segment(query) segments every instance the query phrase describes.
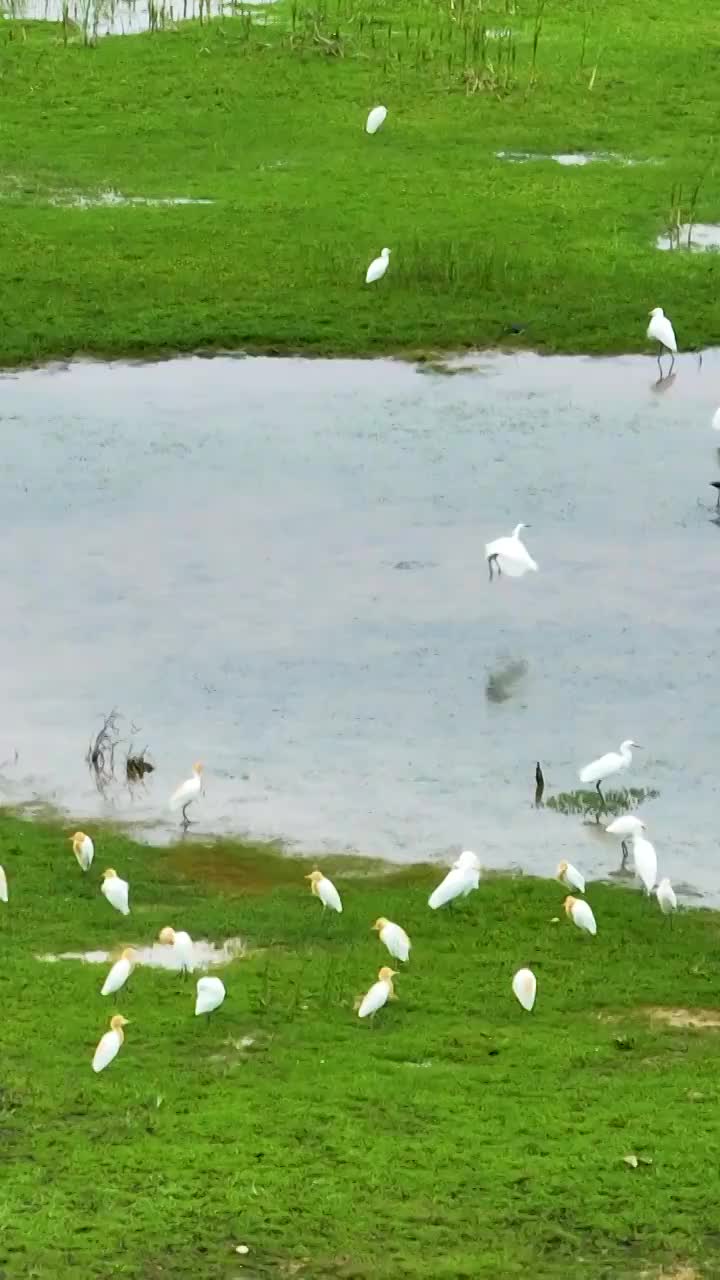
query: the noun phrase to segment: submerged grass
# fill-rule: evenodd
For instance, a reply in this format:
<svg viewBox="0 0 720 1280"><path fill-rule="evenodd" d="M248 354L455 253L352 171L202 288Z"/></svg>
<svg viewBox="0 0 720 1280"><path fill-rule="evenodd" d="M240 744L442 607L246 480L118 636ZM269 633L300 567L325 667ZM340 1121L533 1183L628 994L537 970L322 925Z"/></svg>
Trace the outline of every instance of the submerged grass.
<svg viewBox="0 0 720 1280"><path fill-rule="evenodd" d="M642 349L648 309L663 304L685 349L720 341L715 254L659 254L653 245L679 203L694 221L718 221L717 121L720 102L714 12L687 0L659 7L652 1L523 0L478 4L463 0L321 0L309 6L282 1L265 23L249 5L236 16L130 38L109 37L88 48L83 32L18 20L4 23L0 35L3 165L0 183L0 233L13 252L4 277L0 362L13 363L84 351L115 355L222 347L340 354L432 350L509 341L550 350L597 352ZM186 196L213 200L211 205L66 207L69 198L112 191L134 198ZM639 161L634 167L611 161L566 169L549 159L521 165L496 158L498 151L551 154L584 151ZM385 243L394 250L390 270L379 286L364 287L364 269ZM388 121L373 139L363 133L366 111L378 101L389 106Z"/></svg>
<svg viewBox="0 0 720 1280"><path fill-rule="evenodd" d="M600 930L595 940L560 920L563 888L550 880L489 877L461 908L430 913L425 902L438 868L391 870L328 862L346 905L342 916L325 916L302 878L308 864L268 850L225 844L154 851L113 833L95 832L98 854L90 875L81 876L61 829L4 818L0 824L0 855L10 882L10 904L0 912L2 947L2 1218L0 1272L7 1277L242 1280L254 1277L533 1277L605 1278L720 1274L714 1120L719 1094L720 1039L716 1027L718 916L708 911L682 911L672 924L636 892L597 884L588 889ZM139 969L111 1004L98 994L105 969L74 963L42 964L36 954L149 941L168 922L213 941L242 934L249 952L223 971L228 1000L209 1025L192 1017L193 986L168 973ZM353 998L368 987L386 956L369 925L381 913L402 923L414 942L411 963L396 979L397 1000L369 1027L353 1014ZM119 1058L98 1078L89 1069L93 1048L113 1011L131 1019ZM130 880L132 916L114 914L99 894L100 872L110 864ZM540 988L535 1012L526 1015L509 992L512 973L523 964L534 968Z"/></svg>

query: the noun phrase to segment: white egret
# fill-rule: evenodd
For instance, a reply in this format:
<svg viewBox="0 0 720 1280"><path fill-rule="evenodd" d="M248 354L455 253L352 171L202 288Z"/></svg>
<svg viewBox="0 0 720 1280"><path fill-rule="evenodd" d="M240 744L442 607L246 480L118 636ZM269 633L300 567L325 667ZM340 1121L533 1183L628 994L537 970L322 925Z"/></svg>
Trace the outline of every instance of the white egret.
<svg viewBox="0 0 720 1280"><path fill-rule="evenodd" d="M658 356L658 364L662 372L660 361L661 354L665 349L671 356L670 374L674 365L677 346L674 330L670 320L666 317L662 308L656 307L649 312L650 319L647 331L647 337L658 342L661 350Z"/></svg>
<svg viewBox="0 0 720 1280"><path fill-rule="evenodd" d="M226 995L226 990L222 981L216 977L202 977L197 982L197 994L195 1008L195 1016L210 1014L222 1004Z"/></svg>
<svg viewBox="0 0 720 1280"><path fill-rule="evenodd" d="M537 981L532 971L526 967L516 972L512 981L512 989L515 996L526 1011L532 1011L535 1002L537 989Z"/></svg>
<svg viewBox="0 0 720 1280"><path fill-rule="evenodd" d="M404 962L408 963L411 944L408 935L400 926L384 917L379 917L371 928L377 931L380 940L385 945L391 956Z"/></svg>
<svg viewBox="0 0 720 1280"><path fill-rule="evenodd" d="M564 860L558 864L556 872L556 878L562 882L568 888L575 889L584 894L585 890L585 879L581 872L571 864Z"/></svg>
<svg viewBox="0 0 720 1280"><path fill-rule="evenodd" d="M105 1069L116 1057L124 1041L124 1033L123 1028L130 1022L121 1015L114 1015L110 1021L110 1030L103 1035L96 1048L92 1064L93 1071L98 1073Z"/></svg>
<svg viewBox="0 0 720 1280"><path fill-rule="evenodd" d="M378 971L378 981L372 985L359 1004L358 1017L363 1018L373 1015L387 1003L389 999L396 999L392 980L396 973L391 968L384 966Z"/></svg>
<svg viewBox="0 0 720 1280"><path fill-rule="evenodd" d="M467 897L472 890L479 888L480 869L475 865L467 865L463 866L455 865L450 870L428 899L428 904L431 909L435 910L461 896Z"/></svg>
<svg viewBox="0 0 720 1280"><path fill-rule="evenodd" d="M669 878L663 878L659 883L656 890L657 899L663 914L672 914L677 908L677 898Z"/></svg>
<svg viewBox="0 0 720 1280"><path fill-rule="evenodd" d="M629 814L619 816L604 829L609 834L621 837L622 860L620 869L624 869L628 854L626 839L645 830L646 824L634 815Z"/></svg>
<svg viewBox="0 0 720 1280"><path fill-rule="evenodd" d="M127 882L119 877L114 869L110 868L103 873L104 878L101 887L101 891L111 905L124 915L130 915L129 902L129 886Z"/></svg>
<svg viewBox="0 0 720 1280"><path fill-rule="evenodd" d="M493 580L493 567L497 568L498 576L504 574L511 577L521 577L529 571L538 571L538 565L529 554L519 535L521 530L530 526L519 522L514 529L511 535L498 538L485 545L485 553L488 565L490 582Z"/></svg>
<svg viewBox="0 0 720 1280"><path fill-rule="evenodd" d="M113 994L122 988L131 974L136 962L136 952L131 946L123 950L120 957L109 971L101 990L101 995Z"/></svg>
<svg viewBox="0 0 720 1280"><path fill-rule="evenodd" d="M720 407L715 412L712 419L712 428L717 431L720 431Z"/></svg>
<svg viewBox="0 0 720 1280"><path fill-rule="evenodd" d="M341 914L343 908L339 893L330 879L325 876L319 870L315 869L305 878L311 882L311 892L320 899L324 909L329 908Z"/></svg>
<svg viewBox="0 0 720 1280"><path fill-rule="evenodd" d="M621 744L618 752L609 752L580 769L578 775L581 782L588 783L595 782L597 791L600 797L604 802L604 798L600 785L605 779L629 767L632 761L632 749L640 749L639 745L631 740L624 740Z"/></svg>
<svg viewBox="0 0 720 1280"><path fill-rule="evenodd" d="M196 762L192 767L192 776L181 784L170 797L169 806L172 811L182 810L183 824L186 830L191 823L187 816L187 809L200 795L202 788L202 780L201 776L204 768L202 762Z"/></svg>
<svg viewBox="0 0 720 1280"><path fill-rule="evenodd" d="M6 874L4 868L0 865L0 901L4 903L8 903L8 883Z"/></svg>
<svg viewBox="0 0 720 1280"><path fill-rule="evenodd" d="M158 939L161 944L168 945L172 947L175 966L182 974L191 974L194 970L193 941L186 931L177 931L168 926L161 930Z"/></svg>
<svg viewBox="0 0 720 1280"><path fill-rule="evenodd" d="M632 838L632 848L635 870L636 874L643 883L646 892L649 896L654 889L657 879L657 857L655 849L652 843L636 831Z"/></svg>
<svg viewBox="0 0 720 1280"><path fill-rule="evenodd" d="M94 855L94 845L92 839L82 831L78 831L68 838L72 841L73 852L80 868L84 872L88 871L93 861Z"/></svg>
<svg viewBox="0 0 720 1280"><path fill-rule="evenodd" d="M388 269L389 261L391 250L385 246L381 251L381 255L373 260L368 267L365 280L366 284L375 282L382 278Z"/></svg>
<svg viewBox="0 0 720 1280"><path fill-rule="evenodd" d="M564 910L578 928L587 932L594 936L597 932L597 927L594 915L590 906L586 901L577 899L569 895L564 902Z"/></svg>
<svg viewBox="0 0 720 1280"><path fill-rule="evenodd" d="M386 119L388 112L386 106L379 105L370 110L367 119L365 127L367 134L373 135L378 131Z"/></svg>

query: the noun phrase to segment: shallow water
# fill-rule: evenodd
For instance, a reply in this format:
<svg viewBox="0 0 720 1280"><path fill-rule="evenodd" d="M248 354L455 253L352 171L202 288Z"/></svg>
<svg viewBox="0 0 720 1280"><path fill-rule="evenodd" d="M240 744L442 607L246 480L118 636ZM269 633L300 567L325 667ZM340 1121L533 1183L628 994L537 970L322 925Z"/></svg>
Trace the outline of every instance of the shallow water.
<svg viewBox="0 0 720 1280"><path fill-rule="evenodd" d="M82 31L99 35L128 35L139 34L152 28L166 29L186 20L253 13L253 21L264 21L267 15L255 12L254 7L273 0L252 0L252 5L243 4L241 0L68 0L67 7L68 19ZM63 23L63 0L0 0L0 16Z"/></svg>
<svg viewBox="0 0 720 1280"><path fill-rule="evenodd" d="M241 938L230 938L221 943L215 943L204 940L193 940L193 960L195 972L201 973L206 970L225 966L247 951ZM136 964L169 971L179 971L179 965L172 947L157 943L149 945L139 945L134 947ZM78 961L91 964L109 964L118 958L117 948L115 952L96 950L81 952L73 951L56 954L50 953L38 955L37 959L46 963L57 963L63 961Z"/></svg>
<svg viewBox="0 0 720 1280"><path fill-rule="evenodd" d="M688 249L692 252L703 252L712 251L717 252L720 248L720 224L686 223L678 226L674 235L664 234L657 237L656 248L663 250Z"/></svg>
<svg viewBox="0 0 720 1280"><path fill-rule="evenodd" d="M484 865L548 871L564 855L591 875L618 865L616 845L593 823L533 806L535 761L543 762L547 797L577 787L577 767L629 737L643 744L625 781L660 792L643 807L664 875L718 894L716 664L720 538L709 481L720 476L710 418L720 399L720 353L678 357L675 380L656 389L657 363L648 357L607 360L501 355L465 357L453 378L398 362L198 358L142 366L86 364L6 376L1 381L4 459L1 486L7 553L0 562L4 611L0 655L5 678L0 763L0 800L55 805L89 830L100 816L137 824L149 840L167 839L167 796L198 758L206 763L206 788L193 833L236 832L285 837L308 849L352 848L406 862L476 849ZM84 761L88 739L114 705L137 749L147 744L157 770L132 792L119 784L98 795ZM483 546L522 520L540 573L488 583Z"/></svg>

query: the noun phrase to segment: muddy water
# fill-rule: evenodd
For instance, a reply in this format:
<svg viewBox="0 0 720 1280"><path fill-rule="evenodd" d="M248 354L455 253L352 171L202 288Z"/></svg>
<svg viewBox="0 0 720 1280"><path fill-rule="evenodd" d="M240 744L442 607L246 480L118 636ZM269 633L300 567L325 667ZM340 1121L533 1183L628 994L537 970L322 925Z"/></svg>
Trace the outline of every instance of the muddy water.
<svg viewBox="0 0 720 1280"><path fill-rule="evenodd" d="M105 35L138 34L151 29L171 28L180 22L193 19L207 20L211 17L246 15L252 11L239 0L67 0L67 20L89 34ZM0 0L0 17L39 20L62 23L64 15L64 0L4 0ZM253 11L253 21L264 21L266 15ZM263 4L265 0L253 0L253 5Z"/></svg>
<svg viewBox="0 0 720 1280"><path fill-rule="evenodd" d="M542 760L549 795L574 788L578 766L630 736L642 744L627 782L660 792L644 807L664 872L705 892L720 892L717 768L720 726L716 699L720 539L709 481L720 476L710 417L720 401L720 356L707 352L702 362L681 355L674 383L656 389L657 365L649 358L602 360L482 355L452 377L397 362L191 359L146 366L87 364L4 377L0 382L4 463L0 483L6 541L0 567L3 607L0 659L4 680L0 759L20 758L0 767L0 799L51 805L90 826L102 816L137 823L150 840L168 838L167 796L198 758L206 764L206 794L197 807L198 831L285 837L305 848L351 848L407 862L474 847L486 865L548 869L564 854L589 873L613 868L616 848L592 825L533 806L535 761ZM83 760L89 736L114 705L137 748L148 744L157 769L142 788L113 787L99 796ZM522 521L540 573L488 583L482 545Z"/></svg>

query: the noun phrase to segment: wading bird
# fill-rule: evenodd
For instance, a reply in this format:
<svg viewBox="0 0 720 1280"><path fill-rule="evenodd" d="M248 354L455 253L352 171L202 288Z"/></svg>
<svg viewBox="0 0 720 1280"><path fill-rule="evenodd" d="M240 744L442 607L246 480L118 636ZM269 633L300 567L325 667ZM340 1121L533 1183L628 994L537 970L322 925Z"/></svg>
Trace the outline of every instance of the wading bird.
<svg viewBox="0 0 720 1280"><path fill-rule="evenodd" d="M597 932L597 926L592 910L587 902L568 896L564 902L565 912L578 928L587 932L594 936Z"/></svg>
<svg viewBox="0 0 720 1280"><path fill-rule="evenodd" d="M0 900L4 903L8 903L8 886L7 877L3 867L0 865Z"/></svg>
<svg viewBox="0 0 720 1280"><path fill-rule="evenodd" d="M578 776L583 783L596 783L596 790L604 803L604 797L601 788L601 782L607 778L629 767L632 761L632 749L640 749L639 745L631 740L625 740L621 744L618 752L609 752L580 769Z"/></svg>
<svg viewBox="0 0 720 1280"><path fill-rule="evenodd" d="M223 1002L226 995L226 990L222 981L216 977L202 977L197 982L197 992L195 1008L195 1016L213 1013Z"/></svg>
<svg viewBox="0 0 720 1280"><path fill-rule="evenodd" d="M101 995L113 994L122 988L131 974L136 962L136 952L131 946L123 950L120 957L110 970L101 989Z"/></svg>
<svg viewBox="0 0 720 1280"><path fill-rule="evenodd" d="M646 892L649 896L654 889L657 879L657 856L653 844L636 831L632 837L632 848L634 864L636 874L643 883Z"/></svg>
<svg viewBox="0 0 720 1280"><path fill-rule="evenodd" d="M176 931L171 927L167 926L161 930L158 939L161 944L171 946L175 963L174 967L184 974L191 974L194 970L193 943L189 934L184 931Z"/></svg>
<svg viewBox="0 0 720 1280"><path fill-rule="evenodd" d="M196 762L192 767L192 776L181 784L170 797L169 806L172 811L182 810L183 825L186 830L191 823L187 816L187 809L200 795L202 788L202 781L201 777L204 765L200 762Z"/></svg>
<svg viewBox="0 0 720 1280"><path fill-rule="evenodd" d="M385 246L381 251L381 255L373 260L367 269L365 281L368 284L375 282L382 278L388 269L389 261L391 250Z"/></svg>
<svg viewBox="0 0 720 1280"><path fill-rule="evenodd" d="M129 906L129 886L127 882L119 877L114 869L110 868L103 873L104 878L101 887L101 892L113 907L124 915L128 915L130 911Z"/></svg>
<svg viewBox="0 0 720 1280"><path fill-rule="evenodd" d="M493 568L496 568L499 576L504 574L510 577L521 577L529 571L538 571L538 565L529 554L519 535L521 530L530 526L526 524L518 523L510 536L501 537L485 545L485 552L489 570L489 580L493 581Z"/></svg>
<svg viewBox="0 0 720 1280"><path fill-rule="evenodd" d="M604 829L609 834L621 837L621 844L622 856L621 869L624 869L628 855L627 839L645 830L646 824L641 820L633 815L627 814L617 818Z"/></svg>
<svg viewBox="0 0 720 1280"><path fill-rule="evenodd" d="M386 119L388 112L386 106L379 105L370 110L367 119L365 129L367 134L373 135L378 131Z"/></svg>
<svg viewBox="0 0 720 1280"><path fill-rule="evenodd" d="M330 879L324 876L322 872L316 869L304 878L310 881L312 893L320 899L324 909L329 908L341 914L343 908L339 893Z"/></svg>
<svg viewBox="0 0 720 1280"><path fill-rule="evenodd" d="M525 1010L532 1011L536 999L537 983L535 976L531 970L526 967L516 972L512 981L512 990L517 999Z"/></svg>
<svg viewBox="0 0 720 1280"><path fill-rule="evenodd" d="M103 1035L96 1048L92 1064L93 1071L98 1073L105 1069L116 1057L124 1041L124 1033L123 1028L128 1024L128 1020L121 1015L114 1015L110 1021L110 1030Z"/></svg>
<svg viewBox="0 0 720 1280"><path fill-rule="evenodd" d="M385 945L391 956L404 962L408 963L411 944L408 935L400 926L384 917L379 917L371 928L377 931L380 940Z"/></svg>
<svg viewBox="0 0 720 1280"><path fill-rule="evenodd" d="M585 879L581 872L571 864L563 860L558 865L556 872L556 878L568 888L575 889L584 894L585 890Z"/></svg>
<svg viewBox="0 0 720 1280"><path fill-rule="evenodd" d="M663 914L672 914L677 908L677 899L671 883L668 878L663 878L659 883L656 890L657 899Z"/></svg>
<svg viewBox="0 0 720 1280"><path fill-rule="evenodd" d="M662 378L661 354L666 350L671 356L671 362L668 377L672 371L677 351L677 343L673 327L670 321L665 315L662 308L656 307L649 312L650 319L647 331L647 337L658 342L661 349L657 357L658 365Z"/></svg>
<svg viewBox="0 0 720 1280"><path fill-rule="evenodd" d="M429 897L428 904L431 909L435 910L461 896L466 898L472 890L479 887L480 868L477 857L469 851L465 851Z"/></svg>
<svg viewBox="0 0 720 1280"><path fill-rule="evenodd" d="M359 1003L358 1016L364 1018L373 1015L387 1003L389 999L396 999L392 980L396 973L391 968L384 966L378 971L378 981L374 983Z"/></svg>
<svg viewBox="0 0 720 1280"><path fill-rule="evenodd" d="M79 831L69 838L72 842L73 851L79 866L83 872L87 872L92 864L94 856L94 845L92 839L83 832Z"/></svg>

